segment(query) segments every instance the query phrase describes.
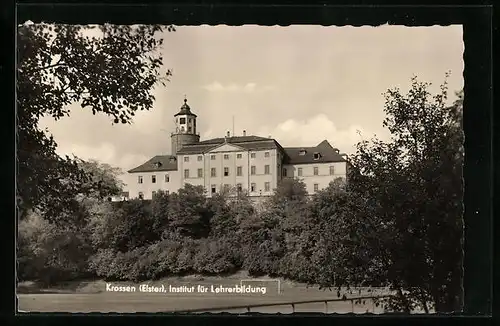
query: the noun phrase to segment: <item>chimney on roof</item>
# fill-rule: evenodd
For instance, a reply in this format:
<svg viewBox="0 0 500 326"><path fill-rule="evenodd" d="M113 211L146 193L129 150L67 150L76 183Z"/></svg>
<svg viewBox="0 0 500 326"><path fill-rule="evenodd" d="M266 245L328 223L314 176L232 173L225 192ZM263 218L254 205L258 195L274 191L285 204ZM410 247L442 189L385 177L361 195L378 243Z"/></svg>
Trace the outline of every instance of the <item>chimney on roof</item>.
<svg viewBox="0 0 500 326"><path fill-rule="evenodd" d="M243 130L243 136L246 136L246 130Z"/></svg>

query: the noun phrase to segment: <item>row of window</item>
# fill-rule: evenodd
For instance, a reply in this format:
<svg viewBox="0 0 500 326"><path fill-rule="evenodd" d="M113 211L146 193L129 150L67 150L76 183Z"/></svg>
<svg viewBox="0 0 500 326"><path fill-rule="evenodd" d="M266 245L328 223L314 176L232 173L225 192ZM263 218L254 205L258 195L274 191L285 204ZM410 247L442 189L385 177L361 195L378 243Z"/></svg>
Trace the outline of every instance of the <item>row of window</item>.
<svg viewBox="0 0 500 326"><path fill-rule="evenodd" d="M236 176L243 176L243 167L239 165L236 169ZM197 171L197 177L202 179L203 175L203 168L198 168ZM270 173L270 165L264 165L264 174L269 175ZM229 167L224 167L223 176L230 176L230 171ZM217 172L216 168L211 168L210 177L217 177ZM190 170L185 168L184 173L184 178L190 178ZM251 166L250 173L252 175L256 175L257 169L256 171L256 166ZM151 175L151 182L155 184L157 180L156 175ZM143 183L143 176L138 176L138 183L141 184ZM165 176L165 182L168 183L169 181L169 176L167 173Z"/></svg>
<svg viewBox="0 0 500 326"><path fill-rule="evenodd" d="M236 176L243 176L243 168L242 166L238 166L237 168L236 166ZM228 167L224 167L223 170L223 176L228 177L226 176L230 176L230 168ZM213 177L217 177L217 169L215 168L211 168L210 171L210 176ZM202 179L203 175L203 170L204 169L201 168L197 169L197 177ZM264 168L264 174L269 175L270 173L270 165L265 165ZM190 176L190 170L188 169L184 169L184 178L189 178ZM257 170L256 171L256 166L251 166L250 173L251 175L255 175Z"/></svg>
<svg viewBox="0 0 500 326"><path fill-rule="evenodd" d="M230 154L224 154L223 156L224 160L229 160L230 158ZM197 161L202 161L203 159L203 155L198 155L197 157ZM237 159L242 159L242 155L243 154L239 153L235 155ZM211 160L215 160L217 155L213 154L209 156ZM189 162L190 157L188 156L184 156L184 162ZM270 156L270 152L265 152L264 155L265 158L269 158ZM250 153L250 157L252 158L256 158L256 153Z"/></svg>
<svg viewBox="0 0 500 326"><path fill-rule="evenodd" d="M319 168L317 167L313 167L313 175L317 176L318 174L319 176ZM334 176L335 172L334 166L330 166L329 169L329 174ZM303 168L297 168L297 175L299 176L303 176ZM285 178L287 175L287 169L285 168L283 168L283 172L282 173Z"/></svg>
<svg viewBox="0 0 500 326"><path fill-rule="evenodd" d="M264 191L267 192L271 191L270 182L265 182L264 185ZM250 192L258 192L256 183L251 183L250 188ZM217 185L211 185L211 194L215 194L217 191ZM241 182L236 185L236 189L239 193L243 190ZM315 192L319 191L319 184L314 184L313 186ZM144 193L139 191L138 196L141 199L145 198L144 197ZM227 189L231 189L231 185L225 183L224 188ZM156 191L152 191L152 197L156 196ZM164 192L168 195L169 194L169 190Z"/></svg>
<svg viewBox="0 0 500 326"><path fill-rule="evenodd" d="M243 176L243 167L239 165L236 169L236 176ZM225 166L223 174L225 177L230 176L230 168ZM198 168L197 171L197 177L202 179L203 175L203 168ZM264 165L264 174L269 175L270 173L270 165ZM210 177L217 177L217 172L216 168L211 168ZM255 166L251 166L250 171L250 175L256 175L257 171ZM190 178L190 170L185 168L184 173L184 178ZM329 174L333 176L335 171L334 166L329 166ZM313 167L313 175L319 175L319 167ZM298 167L297 172L297 176L303 176L303 169ZM156 183L157 180L156 175L151 175L151 183ZM138 183L141 184L143 183L143 177L138 175ZM287 170L285 167L283 170L283 176L286 177L287 175ZM169 181L169 176L167 173L165 176L165 182L168 183Z"/></svg>
<svg viewBox="0 0 500 326"><path fill-rule="evenodd" d="M181 124L186 124L186 118L182 117L178 120L176 118L176 122L179 122ZM196 119L188 118L189 123L194 123L192 124L196 125Z"/></svg>
<svg viewBox="0 0 500 326"><path fill-rule="evenodd" d="M271 189L270 182L265 182L264 185L264 191L268 192L272 190ZM250 192L254 192L258 191L256 183L251 183L250 188ZM240 192L243 190L242 185L241 183L237 183L235 188L236 188L237 191ZM217 192L217 185L211 185L211 193L214 194ZM224 186L223 184L223 189L230 189L233 187L229 184L225 184Z"/></svg>
<svg viewBox="0 0 500 326"><path fill-rule="evenodd" d="M167 173L164 177L164 182L167 183L170 181L170 178L168 174ZM156 183L157 180L156 175L152 175L151 177L151 181L152 183ZM141 184L143 183L143 176L138 176L138 183Z"/></svg>

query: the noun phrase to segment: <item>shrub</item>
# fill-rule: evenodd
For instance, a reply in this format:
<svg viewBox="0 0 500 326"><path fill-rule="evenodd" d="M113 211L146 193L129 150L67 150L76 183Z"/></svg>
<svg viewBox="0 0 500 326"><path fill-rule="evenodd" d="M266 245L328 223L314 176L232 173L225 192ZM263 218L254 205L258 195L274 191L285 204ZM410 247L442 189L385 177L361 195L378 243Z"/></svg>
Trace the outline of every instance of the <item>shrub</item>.
<svg viewBox="0 0 500 326"><path fill-rule="evenodd" d="M27 219L20 222L18 229L18 250L17 254L18 264L18 276L19 280L31 280L40 281L47 285L63 281L72 280L78 278L87 277L91 275L88 271L88 259L92 252L91 246L89 245L84 233L78 233L70 229L48 223L39 216L35 214L31 214Z"/></svg>
<svg viewBox="0 0 500 326"><path fill-rule="evenodd" d="M152 217L150 204L139 200L132 200L123 202L104 205L100 212L92 219L88 227L92 236L92 242L95 247L103 249L108 248L117 251L124 252L148 245L160 240L160 234L155 232L154 223Z"/></svg>
<svg viewBox="0 0 500 326"><path fill-rule="evenodd" d="M235 252L231 247L231 245L223 240L221 241L208 239L204 239L199 241L199 248L194 258L194 268L198 273L207 274L225 274L235 272L241 266L237 266L238 261L238 257Z"/></svg>

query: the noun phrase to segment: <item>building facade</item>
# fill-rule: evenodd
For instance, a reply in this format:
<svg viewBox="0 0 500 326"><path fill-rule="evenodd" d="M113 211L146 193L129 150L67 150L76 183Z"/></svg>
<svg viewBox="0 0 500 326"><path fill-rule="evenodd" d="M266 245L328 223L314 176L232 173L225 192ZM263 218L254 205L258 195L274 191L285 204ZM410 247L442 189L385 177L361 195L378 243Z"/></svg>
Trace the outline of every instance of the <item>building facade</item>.
<svg viewBox="0 0 500 326"><path fill-rule="evenodd" d="M174 115L177 129L171 134L172 154L155 156L143 164L127 172L135 176L134 181L126 186L130 198L151 199L157 191L176 192L186 184L203 186L208 196L224 191L236 192L245 191L251 197L271 196L282 178L298 178L304 181L309 195L327 187L330 182L338 178L346 179L348 163L344 154L340 154L339 150L333 147L325 140L313 147L282 147L275 139L249 135L244 130L241 136L232 135L228 132L224 137L205 140L201 140L196 128L197 116L192 112L185 99L180 111Z"/></svg>

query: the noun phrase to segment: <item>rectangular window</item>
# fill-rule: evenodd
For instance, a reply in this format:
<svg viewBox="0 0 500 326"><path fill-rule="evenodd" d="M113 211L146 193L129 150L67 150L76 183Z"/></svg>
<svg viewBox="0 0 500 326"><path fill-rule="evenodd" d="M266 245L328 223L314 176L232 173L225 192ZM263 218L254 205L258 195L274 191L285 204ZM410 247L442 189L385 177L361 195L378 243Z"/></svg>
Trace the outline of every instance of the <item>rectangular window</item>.
<svg viewBox="0 0 500 326"><path fill-rule="evenodd" d="M211 168L211 177L216 177L216 168Z"/></svg>
<svg viewBox="0 0 500 326"><path fill-rule="evenodd" d="M138 195L139 199L144 199L144 195L143 192L139 192Z"/></svg>
<svg viewBox="0 0 500 326"><path fill-rule="evenodd" d="M251 153L251 158L256 158L256 153Z"/></svg>
<svg viewBox="0 0 500 326"><path fill-rule="evenodd" d="M192 128L190 125L188 128L188 132L192 132Z"/></svg>
<svg viewBox="0 0 500 326"><path fill-rule="evenodd" d="M211 193L214 194L216 193L216 185L211 185Z"/></svg>
<svg viewBox="0 0 500 326"><path fill-rule="evenodd" d="M316 193L319 189L319 185L318 184L314 184L314 190Z"/></svg>
<svg viewBox="0 0 500 326"><path fill-rule="evenodd" d="M184 178L189 178L189 169L185 169L184 172Z"/></svg>
<svg viewBox="0 0 500 326"><path fill-rule="evenodd" d="M318 175L318 167L314 167L313 169L313 173L314 175Z"/></svg>
<svg viewBox="0 0 500 326"><path fill-rule="evenodd" d="M156 194L156 191L152 191L152 198L154 198Z"/></svg>
<svg viewBox="0 0 500 326"><path fill-rule="evenodd" d="M188 122L191 123L192 121L191 117L190 119L189 117Z"/></svg>
<svg viewBox="0 0 500 326"><path fill-rule="evenodd" d="M298 168L297 170L298 174L298 176L302 176L302 168Z"/></svg>
<svg viewBox="0 0 500 326"><path fill-rule="evenodd" d="M169 178L169 174L166 174L165 177L165 182L168 183L170 179Z"/></svg>
<svg viewBox="0 0 500 326"><path fill-rule="evenodd" d="M330 166L329 169L330 175L334 175L334 166Z"/></svg>
<svg viewBox="0 0 500 326"><path fill-rule="evenodd" d="M210 156L211 160L215 160L216 159L216 155L212 155Z"/></svg>
<svg viewBox="0 0 500 326"><path fill-rule="evenodd" d="M265 152L265 156L264 154L265 158L269 158L270 156L270 152Z"/></svg>
<svg viewBox="0 0 500 326"><path fill-rule="evenodd" d="M270 191L270 182L265 182L265 190L266 192Z"/></svg>
<svg viewBox="0 0 500 326"><path fill-rule="evenodd" d="M165 193L167 195L169 195L169 190L166 190Z"/></svg>
<svg viewBox="0 0 500 326"><path fill-rule="evenodd" d="M189 157L188 156L184 156L184 162L189 162Z"/></svg>
<svg viewBox="0 0 500 326"><path fill-rule="evenodd" d="M237 159L241 159L242 158L242 154L237 154Z"/></svg>
<svg viewBox="0 0 500 326"><path fill-rule="evenodd" d="M224 154L224 160L228 160L229 158L229 154Z"/></svg>
<svg viewBox="0 0 500 326"><path fill-rule="evenodd" d="M224 167L224 176L229 176L229 167Z"/></svg>
<svg viewBox="0 0 500 326"><path fill-rule="evenodd" d="M242 166L238 166L237 169L237 176L242 176Z"/></svg>
<svg viewBox="0 0 500 326"><path fill-rule="evenodd" d="M156 175L152 175L151 178L152 183L156 183Z"/></svg>
<svg viewBox="0 0 500 326"><path fill-rule="evenodd" d="M202 161L203 157L204 156L199 155L197 158L198 161Z"/></svg>
<svg viewBox="0 0 500 326"><path fill-rule="evenodd" d="M256 191L256 184L255 183L251 183L251 191L254 192Z"/></svg>
<svg viewBox="0 0 500 326"><path fill-rule="evenodd" d="M142 176L138 176L138 183L141 184L143 183L143 177Z"/></svg>
<svg viewBox="0 0 500 326"><path fill-rule="evenodd" d="M242 185L243 184L239 183L237 185L237 191L240 192L242 191Z"/></svg>
<svg viewBox="0 0 500 326"><path fill-rule="evenodd" d="M179 120L180 124L185 124L186 122L186 118L180 118Z"/></svg>
<svg viewBox="0 0 500 326"><path fill-rule="evenodd" d="M256 166L251 166L251 175L255 175L256 173Z"/></svg>
<svg viewBox="0 0 500 326"><path fill-rule="evenodd" d="M265 165L265 174L270 174L270 165Z"/></svg>
<svg viewBox="0 0 500 326"><path fill-rule="evenodd" d="M197 174L198 178L202 178L203 176L203 169L199 168L197 171Z"/></svg>
<svg viewBox="0 0 500 326"><path fill-rule="evenodd" d="M285 178L287 175L287 170L288 169L284 168L282 170L282 174Z"/></svg>

